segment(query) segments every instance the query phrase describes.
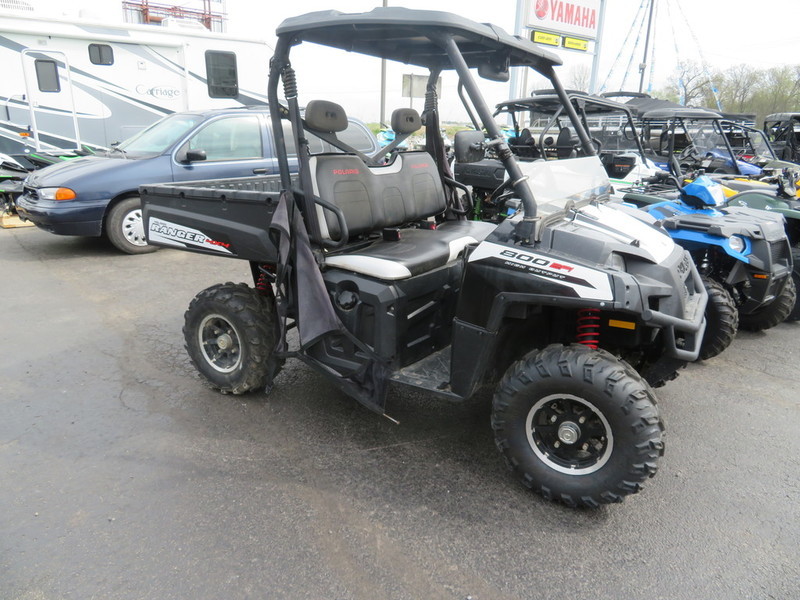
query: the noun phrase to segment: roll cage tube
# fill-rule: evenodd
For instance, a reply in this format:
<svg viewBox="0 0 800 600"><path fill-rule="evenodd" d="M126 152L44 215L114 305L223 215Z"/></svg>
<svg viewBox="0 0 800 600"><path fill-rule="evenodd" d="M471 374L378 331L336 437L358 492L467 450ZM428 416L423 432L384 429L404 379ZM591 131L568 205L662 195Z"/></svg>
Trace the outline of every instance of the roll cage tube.
<svg viewBox="0 0 800 600"><path fill-rule="evenodd" d="M268 101L273 138L282 186L285 190L291 190L291 176L285 146L281 115L281 107L278 95L278 87L280 83L281 75L285 67L289 65L288 52L291 45L287 37L279 37L275 49L274 55L270 61L270 68L268 82Z"/></svg>
<svg viewBox="0 0 800 600"><path fill-rule="evenodd" d="M440 40L467 94L487 131L489 137L496 146L496 151L510 178L514 189L519 196L523 206L524 213L523 220L517 224L516 233L518 239L524 243L529 244L532 237L536 236L536 224L539 220L535 199L526 180L503 136L493 119L491 111L485 102L470 72L469 68L452 35L442 34Z"/></svg>
<svg viewBox="0 0 800 600"><path fill-rule="evenodd" d="M680 179L684 175L680 166L680 163L675 155L675 134L677 121L679 121L684 131L686 131L685 125L682 119L678 118L677 120L669 119L666 124L666 131L668 132L667 145L667 150L669 157L669 163L676 177Z"/></svg>
<svg viewBox="0 0 800 600"><path fill-rule="evenodd" d="M593 144L580 119L570 99L568 94L555 74L552 66L548 65L543 73L552 83L555 91L579 138L587 156L596 156L597 154Z"/></svg>
<svg viewBox="0 0 800 600"><path fill-rule="evenodd" d="M717 119L712 119L712 127L722 138L727 149L733 164L733 167L738 175L742 175L743 174L739 166L735 151L733 149L728 138L725 134L722 124L723 120Z"/></svg>
<svg viewBox="0 0 800 600"><path fill-rule="evenodd" d="M459 81L457 89L459 98L460 98L465 109L468 114L469 118L476 130L480 130L481 128L479 123L472 111L472 109L466 99L464 95L464 90L463 83Z"/></svg>

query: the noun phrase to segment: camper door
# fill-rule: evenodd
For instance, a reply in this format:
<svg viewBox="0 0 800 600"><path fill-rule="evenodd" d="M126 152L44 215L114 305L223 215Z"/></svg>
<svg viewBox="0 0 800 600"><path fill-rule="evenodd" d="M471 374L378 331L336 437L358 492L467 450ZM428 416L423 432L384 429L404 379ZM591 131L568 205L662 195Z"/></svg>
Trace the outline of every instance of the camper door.
<svg viewBox="0 0 800 600"><path fill-rule="evenodd" d="M63 52L37 49L25 49L21 53L26 92L25 96L29 108L31 136L36 149L41 151L43 142L66 148L80 149L80 135L74 100L71 73L67 57Z"/></svg>

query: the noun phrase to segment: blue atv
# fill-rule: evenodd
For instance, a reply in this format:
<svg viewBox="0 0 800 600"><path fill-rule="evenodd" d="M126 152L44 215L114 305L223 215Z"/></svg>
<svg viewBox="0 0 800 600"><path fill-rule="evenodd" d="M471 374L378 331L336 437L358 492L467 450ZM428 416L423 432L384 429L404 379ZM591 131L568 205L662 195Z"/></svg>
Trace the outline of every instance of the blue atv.
<svg viewBox="0 0 800 600"><path fill-rule="evenodd" d="M675 177L665 172L643 181L642 187L628 189L622 201L638 206L660 221L675 241L690 252L705 283L709 296L706 333L699 357L705 359L718 355L731 343L738 327L752 331L761 331L776 326L788 316L795 304L796 291L792 276L792 259L791 248L784 229L784 217L742 207L723 206L725 199L720 185L704 175L683 186Z"/></svg>

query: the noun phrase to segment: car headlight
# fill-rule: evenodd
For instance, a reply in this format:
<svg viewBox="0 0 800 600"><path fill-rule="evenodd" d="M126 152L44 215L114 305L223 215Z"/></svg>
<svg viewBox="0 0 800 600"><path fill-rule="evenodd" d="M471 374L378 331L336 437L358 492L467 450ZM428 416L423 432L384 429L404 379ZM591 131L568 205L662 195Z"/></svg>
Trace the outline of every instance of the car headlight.
<svg viewBox="0 0 800 600"><path fill-rule="evenodd" d="M624 257L620 254L611 251L607 260L606 261L605 266L622 272L626 272L626 265Z"/></svg>
<svg viewBox="0 0 800 600"><path fill-rule="evenodd" d="M39 198L47 200L54 200L58 201L63 200L71 200L76 198L76 194L71 188L57 187L46 187L44 188L39 188L37 191Z"/></svg>
<svg viewBox="0 0 800 600"><path fill-rule="evenodd" d="M732 235L728 241L731 248L734 252L741 253L745 250L746 246L745 240L740 236L736 235Z"/></svg>

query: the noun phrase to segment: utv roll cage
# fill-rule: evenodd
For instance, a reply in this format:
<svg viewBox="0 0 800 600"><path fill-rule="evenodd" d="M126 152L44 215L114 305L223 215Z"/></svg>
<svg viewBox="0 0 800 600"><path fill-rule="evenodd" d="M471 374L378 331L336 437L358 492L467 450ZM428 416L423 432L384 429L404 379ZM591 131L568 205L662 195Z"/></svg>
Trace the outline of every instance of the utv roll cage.
<svg viewBox="0 0 800 600"><path fill-rule="evenodd" d="M374 9L368 13L348 14L333 10L315 12L285 20L276 31L278 39L270 68L268 94L270 106L279 106L279 83L282 78L286 103L285 110L271 112L276 141L276 151L282 184L285 189L293 189L280 120L287 117L292 123L298 150L304 145L304 126L297 99L297 85L289 57L291 47L305 41L425 68L429 73L423 121L428 131L428 145L437 144L432 138L438 138L438 108L435 83L442 70L454 69L459 75L461 97L469 114L478 117L492 146L505 167L523 207L524 216L516 226L515 237L524 244L536 239L539 220L536 201L471 73L469 68L477 68L479 76L496 81L507 81L510 67L531 67L549 80L557 96L564 102L567 114L575 127L581 143L591 155L591 139L579 125L579 118L552 68L562 63L558 57L518 36L513 36L490 24L479 24L448 13L391 7ZM312 241L326 245L309 199L301 193L298 200L308 221ZM450 175L443 154L434 147L432 152L445 179ZM300 178L308 170L300 159ZM311 189L306 181L302 186L303 190ZM335 213L336 207L325 206Z"/></svg>
<svg viewBox="0 0 800 600"><path fill-rule="evenodd" d="M603 158L606 140L599 138L592 133L592 118L600 118L618 114L620 121L619 132L624 133L626 139L633 147L625 151L636 152L645 160L645 152L636 128L632 111L626 105L598 96L591 95L577 91L567 90L567 95L586 132L589 133L593 154L599 154ZM505 101L496 105L494 116L510 114L516 137L510 140L513 149L520 151L519 155L524 157L526 153L525 143L528 138L524 128L520 128L518 115L525 112L536 113L546 116L548 120L537 137L530 134L533 144L537 144L542 158L547 158L542 151L547 147L545 135L565 116L564 105L559 97L554 94L553 90L537 91L531 96ZM572 150L575 146L572 140L563 136L561 141L555 139L555 149L563 155ZM579 152L586 152L585 148L580 148Z"/></svg>
<svg viewBox="0 0 800 600"><path fill-rule="evenodd" d="M673 108L668 107L649 110L640 114L641 128L644 144L649 150L667 158L671 172L679 178L684 174L681 159L685 157L699 157L696 141L693 137L691 122L708 122L719 140L715 147L723 154L727 154L734 174L743 175L742 171L737 162L737 156L724 129L729 126L746 127L724 119L722 114L707 109L684 107Z"/></svg>

